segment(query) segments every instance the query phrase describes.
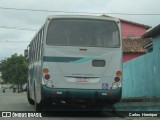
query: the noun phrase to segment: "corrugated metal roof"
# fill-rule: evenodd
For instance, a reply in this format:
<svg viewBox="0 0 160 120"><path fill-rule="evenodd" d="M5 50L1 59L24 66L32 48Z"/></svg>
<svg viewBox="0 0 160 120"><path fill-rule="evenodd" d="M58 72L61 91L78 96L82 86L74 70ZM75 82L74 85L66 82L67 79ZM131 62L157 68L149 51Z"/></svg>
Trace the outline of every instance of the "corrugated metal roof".
<svg viewBox="0 0 160 120"><path fill-rule="evenodd" d="M143 38L152 38L158 35L160 35L160 23L159 25L155 27L149 31L145 33L142 37Z"/></svg>
<svg viewBox="0 0 160 120"><path fill-rule="evenodd" d="M150 39L134 38L126 38L128 39L123 39L123 52L130 52L134 53L135 52L144 53L147 51L144 49L144 45L145 46L148 44L152 43L152 40Z"/></svg>

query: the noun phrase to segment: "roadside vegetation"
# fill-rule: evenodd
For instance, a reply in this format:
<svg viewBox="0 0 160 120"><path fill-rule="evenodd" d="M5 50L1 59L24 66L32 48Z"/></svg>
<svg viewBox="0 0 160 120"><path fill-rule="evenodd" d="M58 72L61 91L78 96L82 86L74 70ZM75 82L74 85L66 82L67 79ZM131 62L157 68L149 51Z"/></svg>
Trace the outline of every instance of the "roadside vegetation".
<svg viewBox="0 0 160 120"><path fill-rule="evenodd" d="M19 93L20 89L20 86L23 86L21 85L27 82L28 70L28 62L26 58L27 57L25 57L22 55L13 54L12 56L6 59L1 61L0 64L0 69L2 76L1 76L3 80L3 83L0 84L11 84L13 87L16 86L18 90Z"/></svg>

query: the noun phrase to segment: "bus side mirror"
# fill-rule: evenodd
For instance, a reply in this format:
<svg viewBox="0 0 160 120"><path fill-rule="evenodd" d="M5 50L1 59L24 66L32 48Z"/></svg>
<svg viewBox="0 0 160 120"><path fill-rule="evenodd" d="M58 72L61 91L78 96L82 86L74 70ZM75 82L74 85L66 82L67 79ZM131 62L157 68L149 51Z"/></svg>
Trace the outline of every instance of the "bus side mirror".
<svg viewBox="0 0 160 120"><path fill-rule="evenodd" d="M27 57L28 57L28 49L25 49L24 52L24 56Z"/></svg>

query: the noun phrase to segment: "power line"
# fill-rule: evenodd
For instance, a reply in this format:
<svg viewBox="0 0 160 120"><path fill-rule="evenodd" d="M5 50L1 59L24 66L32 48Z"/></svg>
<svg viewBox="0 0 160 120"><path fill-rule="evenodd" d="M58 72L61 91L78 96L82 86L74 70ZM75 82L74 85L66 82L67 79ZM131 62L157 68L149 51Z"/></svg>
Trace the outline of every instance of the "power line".
<svg viewBox="0 0 160 120"><path fill-rule="evenodd" d="M29 28L21 28L17 27L5 26L0 26L1 29L12 29L19 30L32 31L37 31L37 30Z"/></svg>
<svg viewBox="0 0 160 120"><path fill-rule="evenodd" d="M152 15L159 16L160 14L160 13L155 13L157 14L153 13L145 13L147 14L143 13L134 13L136 14L132 13L110 13L112 12L109 13L105 12L107 13L93 12L78 12L64 11L60 11L56 10L58 11L49 10L35 9L29 9L25 8L27 9L17 8L11 8L7 7L9 8L5 7L1 7L0 5L0 9L12 10L21 11L30 11L34 12L32 11L37 12L49 12L64 13L76 13L91 14L108 14L123 15L141 15L146 16L144 15L149 16L154 16Z"/></svg>
<svg viewBox="0 0 160 120"><path fill-rule="evenodd" d="M36 9L28 9L16 8L12 8L0 7L0 9L6 9L11 10L24 11L29 11L42 12L55 12L60 13L58 12L65 13L82 13L95 14L101 14L103 13L98 13L84 12L78 12L64 11L60 11L46 10L42 10L38 9L40 10Z"/></svg>

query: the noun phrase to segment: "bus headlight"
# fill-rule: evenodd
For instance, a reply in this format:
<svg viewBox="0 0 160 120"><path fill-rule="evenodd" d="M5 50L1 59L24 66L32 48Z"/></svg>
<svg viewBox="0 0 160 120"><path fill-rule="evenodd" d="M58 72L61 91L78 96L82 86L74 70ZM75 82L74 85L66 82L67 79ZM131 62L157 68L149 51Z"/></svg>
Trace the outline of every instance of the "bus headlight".
<svg viewBox="0 0 160 120"><path fill-rule="evenodd" d="M115 82L119 82L120 80L120 78L119 77L115 77L114 80Z"/></svg>
<svg viewBox="0 0 160 120"><path fill-rule="evenodd" d="M47 74L43 77L47 80L51 79L50 78L50 75L48 74Z"/></svg>
<svg viewBox="0 0 160 120"><path fill-rule="evenodd" d="M112 89L117 89L119 87L118 83L114 82L112 84Z"/></svg>
<svg viewBox="0 0 160 120"><path fill-rule="evenodd" d="M48 68L44 68L43 71L44 74L48 74L49 73L49 69Z"/></svg>
<svg viewBox="0 0 160 120"><path fill-rule="evenodd" d="M116 73L117 77L118 77L122 76L122 72L121 71L117 71Z"/></svg>
<svg viewBox="0 0 160 120"><path fill-rule="evenodd" d="M46 82L46 86L49 87L53 87L53 84L51 80L50 80Z"/></svg>

